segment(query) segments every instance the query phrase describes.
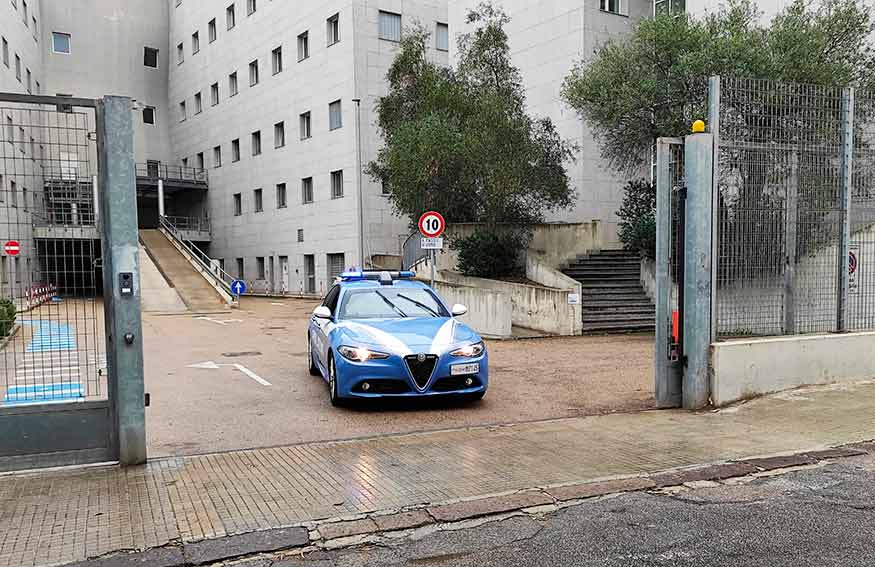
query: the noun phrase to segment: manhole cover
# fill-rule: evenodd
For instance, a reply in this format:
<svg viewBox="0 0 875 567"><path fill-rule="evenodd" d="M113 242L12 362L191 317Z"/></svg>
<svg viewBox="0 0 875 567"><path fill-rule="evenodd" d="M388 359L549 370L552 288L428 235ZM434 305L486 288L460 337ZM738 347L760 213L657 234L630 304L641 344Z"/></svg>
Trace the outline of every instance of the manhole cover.
<svg viewBox="0 0 875 567"><path fill-rule="evenodd" d="M263 354L258 351L244 351L242 352L232 352L222 353L222 356L227 357L234 357L253 356L257 356Z"/></svg>

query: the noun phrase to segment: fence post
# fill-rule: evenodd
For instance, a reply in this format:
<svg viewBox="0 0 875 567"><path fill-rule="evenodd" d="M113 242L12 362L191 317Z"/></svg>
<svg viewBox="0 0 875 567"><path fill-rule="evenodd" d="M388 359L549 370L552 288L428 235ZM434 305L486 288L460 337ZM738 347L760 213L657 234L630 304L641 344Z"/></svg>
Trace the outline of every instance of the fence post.
<svg viewBox="0 0 875 567"><path fill-rule="evenodd" d="M855 92L853 88L844 88L842 99L842 124L843 128L842 143L843 148L840 202L842 226L838 256L837 324L836 331L841 332L847 331L848 325L847 319L849 287L850 283L849 264L851 232L850 227L850 213L853 189L854 116L855 106Z"/></svg>
<svg viewBox="0 0 875 567"><path fill-rule="evenodd" d="M712 165L713 175L712 206L712 224L711 247L712 262L711 285L711 341L715 343L717 339L718 321L718 304L717 300L718 288L718 257L719 253L718 246L719 238L718 234L719 226L719 181L720 177L719 164L720 150L721 76L712 76L709 80L709 130L713 138L713 161Z"/></svg>
<svg viewBox="0 0 875 567"><path fill-rule="evenodd" d="M700 133L687 136L685 140L685 177L687 185L687 197L685 226L684 305L683 341L686 366L684 373L682 399L684 409L699 409L708 405L710 398L710 358L712 310L712 281L713 251L712 247L714 178L713 162L714 148L712 134Z"/></svg>
<svg viewBox="0 0 875 567"><path fill-rule="evenodd" d="M790 157L791 161L790 168L791 173L785 197L785 259L783 305L784 313L783 331L785 335L791 335L796 333L796 278L798 204L799 182L799 155L798 150L792 153Z"/></svg>
<svg viewBox="0 0 875 567"><path fill-rule="evenodd" d="M108 96L99 101L97 112L98 152L104 267L104 308L107 334L106 343L108 374L108 387L112 409L118 459L122 465L142 464L146 459L145 416L143 362L136 195L136 180L134 167L131 101L125 97Z"/></svg>

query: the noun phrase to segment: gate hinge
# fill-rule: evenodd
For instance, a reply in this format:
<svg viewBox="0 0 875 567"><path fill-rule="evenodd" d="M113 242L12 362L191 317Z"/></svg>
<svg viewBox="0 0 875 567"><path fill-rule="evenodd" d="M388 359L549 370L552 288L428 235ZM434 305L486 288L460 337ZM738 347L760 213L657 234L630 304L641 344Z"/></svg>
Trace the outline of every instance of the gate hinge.
<svg viewBox="0 0 875 567"><path fill-rule="evenodd" d="M144 402L144 406L146 407L150 407L150 393L146 392L145 395Z"/></svg>

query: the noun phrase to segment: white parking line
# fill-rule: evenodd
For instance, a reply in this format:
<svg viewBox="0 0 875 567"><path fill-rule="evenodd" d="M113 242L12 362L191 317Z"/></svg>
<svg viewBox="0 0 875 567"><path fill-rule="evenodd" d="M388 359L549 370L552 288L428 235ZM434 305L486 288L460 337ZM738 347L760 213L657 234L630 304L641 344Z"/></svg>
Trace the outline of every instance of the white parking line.
<svg viewBox="0 0 875 567"><path fill-rule="evenodd" d="M232 367L264 386L272 386L272 384L251 370L241 364L218 364L212 361L207 361L205 362L188 365L188 368L206 369L211 370L216 370L222 367Z"/></svg>
<svg viewBox="0 0 875 567"><path fill-rule="evenodd" d="M241 372L245 374L257 382L265 386L271 386L272 384L265 380L255 373L244 366L240 364L234 364L235 367Z"/></svg>

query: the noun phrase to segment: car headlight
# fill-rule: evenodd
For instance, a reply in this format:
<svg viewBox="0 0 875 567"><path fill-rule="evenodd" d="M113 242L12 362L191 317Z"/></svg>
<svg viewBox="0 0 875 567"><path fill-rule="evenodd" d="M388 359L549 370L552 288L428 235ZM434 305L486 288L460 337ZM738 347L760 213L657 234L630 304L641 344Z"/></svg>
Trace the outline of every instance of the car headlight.
<svg viewBox="0 0 875 567"><path fill-rule="evenodd" d="M481 355L485 350L485 346L483 342L480 342L464 346L455 350L451 352L451 355L457 357L476 357Z"/></svg>
<svg viewBox="0 0 875 567"><path fill-rule="evenodd" d="M358 347L342 346L338 348L338 352L347 359L356 362L366 362L369 360L375 360L386 359L390 356L385 353L372 351L363 347Z"/></svg>

